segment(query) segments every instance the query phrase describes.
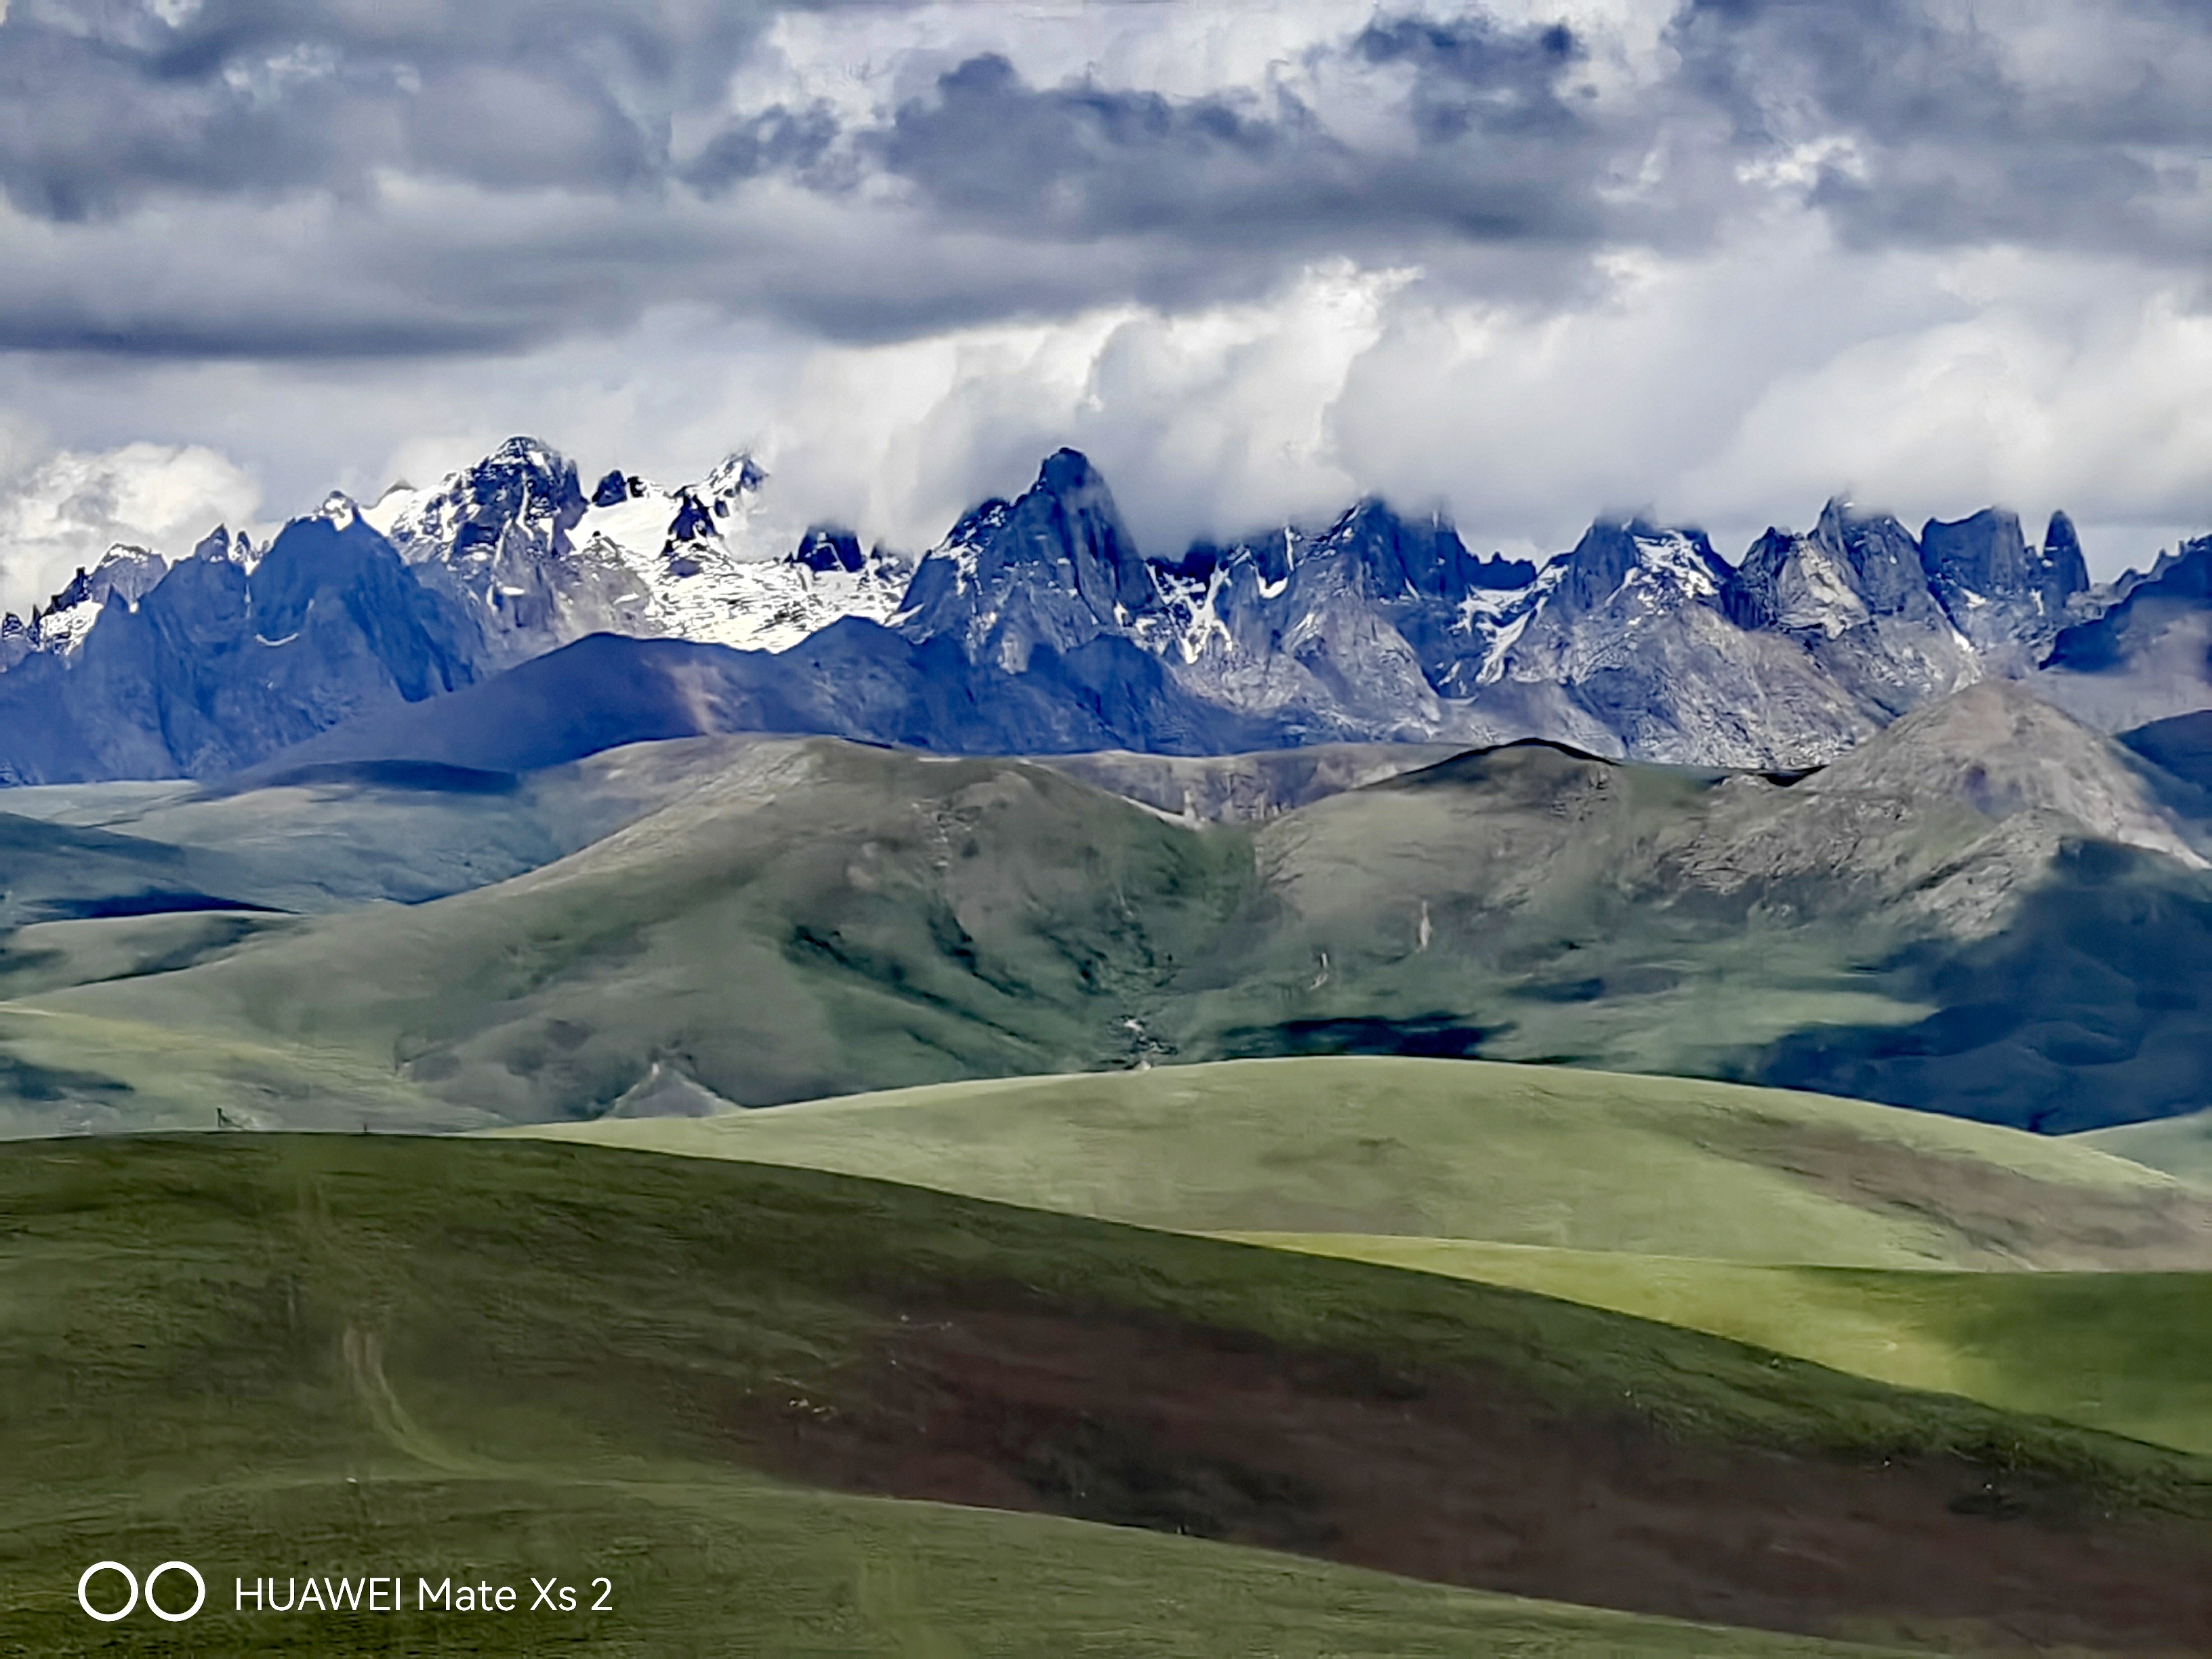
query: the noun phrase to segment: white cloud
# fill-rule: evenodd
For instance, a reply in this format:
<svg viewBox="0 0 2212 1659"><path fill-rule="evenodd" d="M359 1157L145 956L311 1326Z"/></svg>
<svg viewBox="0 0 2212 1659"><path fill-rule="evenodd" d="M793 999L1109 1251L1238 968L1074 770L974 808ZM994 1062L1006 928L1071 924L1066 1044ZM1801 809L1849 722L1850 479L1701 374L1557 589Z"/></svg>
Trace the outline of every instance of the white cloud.
<svg viewBox="0 0 2212 1659"><path fill-rule="evenodd" d="M89 566L117 542L151 547L173 560L216 524L249 525L258 509L260 492L249 473L213 449L138 442L101 453L64 451L54 453L0 483L0 604L22 613L49 598L80 566Z"/></svg>
<svg viewBox="0 0 2212 1659"><path fill-rule="evenodd" d="M1814 366L1772 377L1709 459L1682 476L1680 494L1723 505L1791 488L1810 494L1825 477L1907 515L1954 516L1986 500L2007 502L2039 517L2057 506L2121 538L2130 524L2157 538L2177 524L2212 529L2212 414L2202 395L2212 371L2212 317L2190 308L2175 290L2089 261L1977 261L1966 315L1844 343ZM2093 562L2107 568L2142 550L2088 542Z"/></svg>
<svg viewBox="0 0 2212 1659"><path fill-rule="evenodd" d="M0 205L0 322L23 349L0 356L0 409L36 410L50 437L1 424L0 577L19 609L118 537L179 552L218 518L253 511L252 477L278 513L305 509L335 483L366 498L398 475L424 483L524 430L568 450L590 479L615 465L670 480L696 477L732 447L757 447L793 514L846 519L870 537L924 546L981 495L1019 489L1048 448L1073 442L1100 461L1147 546L1236 533L1377 490L1410 507L1447 504L1478 546L1555 551L1603 507L1702 520L1732 556L1768 521L1805 525L1832 489L1918 520L2003 501L2032 519L2064 505L2104 570L2212 517L2212 330L2193 270L2026 216L1963 217L1948 198L1888 222L1808 202L1824 182L1882 198L1921 149L1984 167L2027 204L2094 205L2106 197L2027 166L2013 124L2028 118L2158 173L2138 210L2178 246L2208 210L2202 131L2159 101L2207 64L2212 38L2154 6L2100 5L2077 15L2027 0L1930 0L1946 52L1857 81L1854 28L1823 33L1821 8L1705 9L1767 131L1746 140L1709 57L1685 79L1674 0L1493 0L1501 27L1569 22L1584 49L1563 85L1649 114L1603 161L1602 214L1555 247L1556 228L1487 241L1479 216L1395 240L1380 231L1269 242L1244 221L1058 233L1009 209L934 218L905 182L871 174L849 192L769 173L714 195L540 179L515 155L465 179L422 173L404 148L376 149L362 198L333 190L172 191L117 215L53 216ZM1420 149L1408 101L1418 53L1378 63L1344 45L1376 17L1464 18L1459 0L1253 0L1205 4L946 3L787 11L730 80L669 111L681 157L738 113L826 102L848 128L868 126L975 52L1003 52L1032 90L1074 82L1308 113L1346 154L1393 157ZM1366 199L1307 194L1325 234ZM1984 107L1981 52L1994 41L2008 75ZM169 506L66 507L130 496L125 473ZM270 59L271 85L315 63Z"/></svg>
<svg viewBox="0 0 2212 1659"><path fill-rule="evenodd" d="M769 458L782 487L818 499L873 534L913 547L936 540L958 512L987 493L1008 494L1027 485L1042 453L1063 443L1083 448L1105 471L1144 545L1170 552L1198 533L1233 533L1287 515L1331 512L1358 491L1358 481L1340 462L1329 421L1351 362L1375 340L1384 307L1411 272L1364 272L1340 262L1306 273L1267 302L1174 315L1128 306L1048 325L981 329L890 347L822 349L809 361L773 427Z"/></svg>
<svg viewBox="0 0 2212 1659"><path fill-rule="evenodd" d="M1158 551L1334 508L1369 490L1414 507L1445 504L1482 550L1556 552L1600 509L1642 507L1705 523L1732 557L1768 522L1805 526L1835 489L1907 518L1958 517L1995 500L2039 518L2066 507L2100 572L2144 561L2186 526L2212 530L2212 321L2166 283L2117 263L2016 253L1857 253L1838 246L1816 216L1785 204L1738 240L1697 259L1622 252L1605 261L1603 284L1572 305L1473 302L1434 272L1322 264L1259 301L1180 310L1126 304L1046 320L978 325L877 346L813 344L701 307L663 307L619 336L553 342L523 356L441 363L154 365L100 379L0 371L0 404L40 408L69 442L118 416L163 441L114 454L193 458L155 471L185 506L126 533L119 510L27 557L9 518L9 603L20 605L118 535L179 551L218 519L254 510L246 471L182 441L204 437L269 479L272 514L306 510L334 483L367 498L398 476L422 484L525 431L569 452L589 482L614 465L673 481L697 477L732 447L755 447L772 470L778 503L796 520L833 517L902 548L927 546L975 500L1020 489L1050 447L1073 443L1102 465L1146 545ZM89 459L50 463L39 499L74 494L56 481Z"/></svg>

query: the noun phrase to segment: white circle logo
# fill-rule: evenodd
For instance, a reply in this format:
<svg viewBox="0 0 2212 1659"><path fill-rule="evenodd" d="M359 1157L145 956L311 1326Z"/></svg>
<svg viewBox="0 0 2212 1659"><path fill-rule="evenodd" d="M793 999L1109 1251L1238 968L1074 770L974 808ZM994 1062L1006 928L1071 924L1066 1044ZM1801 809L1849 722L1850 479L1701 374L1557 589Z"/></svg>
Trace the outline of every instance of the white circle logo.
<svg viewBox="0 0 2212 1659"><path fill-rule="evenodd" d="M135 1574L121 1564L114 1561L100 1561L88 1567L81 1576L77 1588L77 1598L84 1612L94 1620L103 1622L115 1622L127 1616L136 1606L139 1598L140 1588ZM120 1608L112 1612L100 1612L91 1604L87 1593L90 1580L103 1571L113 1571L123 1576L129 1586L129 1597Z"/></svg>
<svg viewBox="0 0 2212 1659"><path fill-rule="evenodd" d="M76 1594L81 1607L90 1617L103 1623L117 1622L131 1613L142 1598L142 1585L131 1570L119 1562L111 1560L94 1563L80 1576ZM156 1566L143 1581L143 1597L148 1610L166 1622L185 1622L195 1617L204 1603L205 1584L201 1574L191 1564L173 1559ZM196 1589L191 1605L182 1612L169 1612L155 1600L155 1586L161 1577L174 1571L190 1577ZM128 1587L128 1595L120 1608L104 1612L93 1606L88 1595L88 1586L98 1574L112 1571L123 1577Z"/></svg>
<svg viewBox="0 0 2212 1659"><path fill-rule="evenodd" d="M148 1575L143 1583L143 1595L147 1608L166 1622L184 1622L194 1617L204 1602L205 1583L196 1568L180 1559L161 1564ZM155 1586L161 1577L173 1571L181 1572L190 1577L195 1586L195 1595L190 1607L180 1613L168 1613L155 1601Z"/></svg>

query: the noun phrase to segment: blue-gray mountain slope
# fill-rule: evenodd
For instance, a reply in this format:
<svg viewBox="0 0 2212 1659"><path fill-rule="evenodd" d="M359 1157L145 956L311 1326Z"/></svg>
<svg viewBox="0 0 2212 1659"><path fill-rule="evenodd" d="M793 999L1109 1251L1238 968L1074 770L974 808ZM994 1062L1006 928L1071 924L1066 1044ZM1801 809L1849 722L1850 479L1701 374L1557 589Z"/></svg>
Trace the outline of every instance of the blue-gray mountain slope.
<svg viewBox="0 0 2212 1659"><path fill-rule="evenodd" d="M602 610L621 631L621 569L568 538L572 520L603 495L624 512L659 497L619 474L586 498L572 465L532 441L515 440L405 517L405 559L343 504L289 527L259 562L221 537L166 570L152 555L73 586L52 617L0 642L0 780L220 775L365 719L309 756L424 758L488 742L539 758L652 738L728 730L819 733L953 752L1068 752L1103 747L1188 755L1341 741L1492 744L1533 736L1604 756L1756 770L1800 769L1833 759L1902 714L1990 675L2022 676L2107 731L2212 703L2203 649L2182 650L2212 614L2184 558L2100 617L2070 523L2057 514L2039 550L2001 510L1911 532L1892 518L1831 502L1810 532L1771 530L1732 568L1697 530L1607 519L1544 565L1473 556L1449 522L1364 500L1333 521L1154 557L1139 549L1097 470L1072 450L1048 457L1029 491L973 508L916 567L895 611L882 596L891 562L825 528L778 560L766 590L805 589L811 617L849 586L890 623L848 613L782 651L720 651L671 637L531 657L532 642L574 637ZM410 708L505 670L522 678L438 714ZM2154 645L2172 661L2145 708L2139 665ZM748 462L731 474L734 515L758 494L763 475ZM672 584L738 578L728 559ZM689 587L668 617L713 610Z"/></svg>
<svg viewBox="0 0 2212 1659"><path fill-rule="evenodd" d="M465 615L417 582L380 535L349 516L295 520L252 570L225 556L184 558L136 603L114 592L75 649L31 653L0 677L0 778L18 784L222 775L364 714L438 696L475 680L480 645Z"/></svg>

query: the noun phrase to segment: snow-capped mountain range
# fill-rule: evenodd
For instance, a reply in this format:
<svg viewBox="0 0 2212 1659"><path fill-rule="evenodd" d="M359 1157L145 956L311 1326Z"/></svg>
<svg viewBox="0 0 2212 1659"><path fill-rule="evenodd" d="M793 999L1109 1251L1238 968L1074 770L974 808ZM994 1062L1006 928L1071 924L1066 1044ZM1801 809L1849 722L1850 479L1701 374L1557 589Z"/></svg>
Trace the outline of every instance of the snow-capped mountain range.
<svg viewBox="0 0 2212 1659"><path fill-rule="evenodd" d="M747 453L733 454L698 483L665 489L630 473L610 471L586 495L574 464L537 441L519 437L431 491L396 485L361 514L422 578L464 604L478 617L492 663L504 667L596 632L677 637L747 649L781 650L843 616L886 618L905 590L910 568L893 556L862 554L850 536L818 529L797 536L763 503L766 475Z"/></svg>
<svg viewBox="0 0 2212 1659"><path fill-rule="evenodd" d="M1173 562L1141 556L1119 519L1104 482L1079 454L1060 451L1019 500L982 503L923 560L891 626L915 641L952 638L970 659L1018 672L1040 644L1061 653L1099 636L1121 636L1149 650L1199 699L1272 724L1285 742L1363 739L1487 742L1539 735L1607 756L1767 769L1820 764L1908 710L1989 675L2031 672L2062 628L2098 609L2069 522L2057 516L2040 550L2027 544L2015 516L1993 510L1914 536L1893 519L1831 501L1809 532L1770 530L1736 568L1719 557L1701 532L1635 521L1596 523L1574 548L1542 565L1472 556L1447 522L1403 518L1378 500L1362 501L1322 528L1288 527L1224 548L1196 547Z"/></svg>
<svg viewBox="0 0 2212 1659"><path fill-rule="evenodd" d="M1181 753L1352 739L1486 744L1536 736L1610 757L1773 770L1820 765L1908 711L1989 676L2022 679L2108 728L2212 703L2201 638L2212 626L2212 538L2107 589L2093 589L2071 523L2056 514L2039 546L2000 508L1911 532L1892 517L1831 501L1808 532L1771 529L1731 566L1697 529L1606 520L1543 564L1473 555L1448 521L1364 499L1334 518L1164 556L1139 549L1097 470L1073 450L1054 453L1021 496L981 502L916 562L794 514L751 457L737 453L696 483L669 487L612 471L586 490L574 464L539 441L520 437L429 490L398 485L365 508L338 495L262 547L219 529L173 565L153 550L118 548L35 613L0 626L0 774L11 781L220 773L347 721L533 664L533 695L563 696L533 661L595 634L727 647L727 656L682 659L721 690L699 729L814 730L945 749L1122 747Z"/></svg>

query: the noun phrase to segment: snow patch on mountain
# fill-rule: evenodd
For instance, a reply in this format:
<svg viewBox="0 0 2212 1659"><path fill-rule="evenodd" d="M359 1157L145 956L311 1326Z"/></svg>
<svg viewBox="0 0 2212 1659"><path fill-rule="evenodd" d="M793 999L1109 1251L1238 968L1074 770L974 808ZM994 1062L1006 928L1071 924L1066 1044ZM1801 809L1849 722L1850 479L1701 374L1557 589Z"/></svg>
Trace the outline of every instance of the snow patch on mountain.
<svg viewBox="0 0 2212 1659"><path fill-rule="evenodd" d="M635 474L608 472L586 496L573 463L537 440L519 438L429 491L395 486L363 514L423 576L471 602L500 662L520 661L594 632L672 636L750 649L783 650L845 615L888 619L905 588L907 571L899 559L877 552L852 565L809 563L793 550L807 526L766 501L767 473L745 453L732 454L697 483L665 488Z"/></svg>
<svg viewBox="0 0 2212 1659"><path fill-rule="evenodd" d="M1471 684L1477 687L1496 684L1504 678L1512 651L1533 620L1567 574L1566 556L1561 556L1549 561L1529 587L1508 592L1470 594L1462 605L1462 630L1475 639L1478 651Z"/></svg>

